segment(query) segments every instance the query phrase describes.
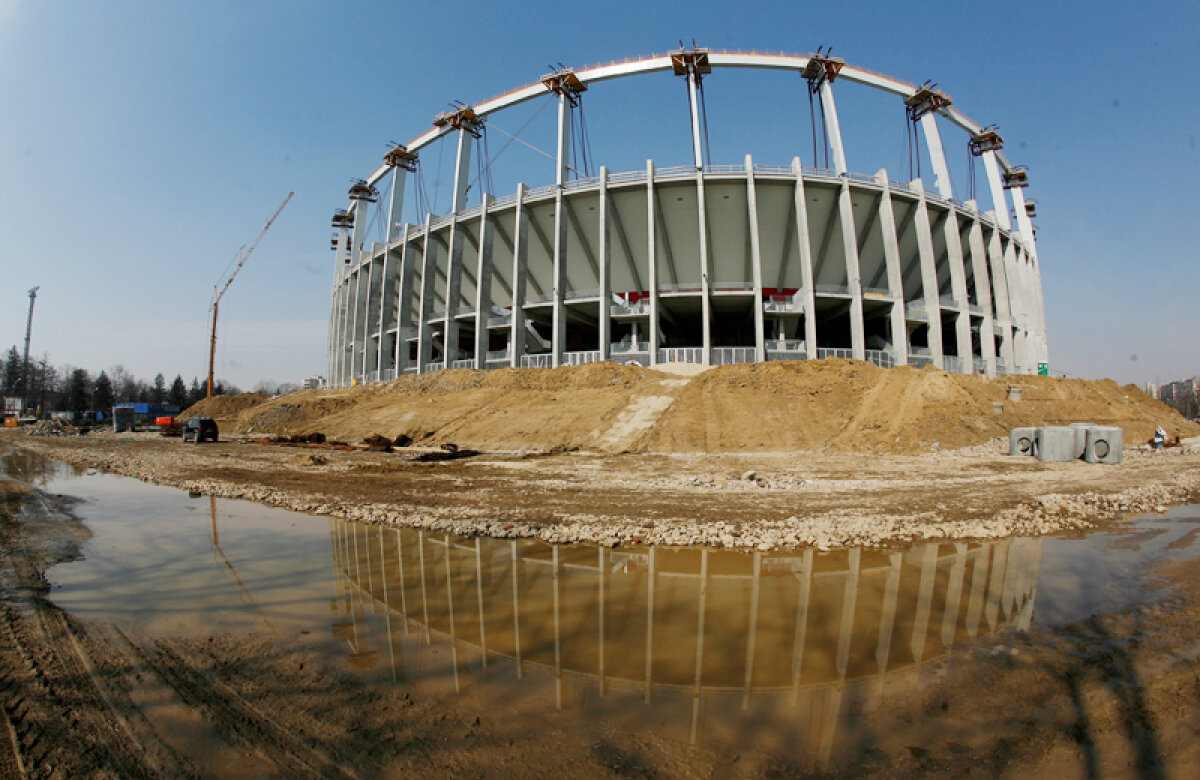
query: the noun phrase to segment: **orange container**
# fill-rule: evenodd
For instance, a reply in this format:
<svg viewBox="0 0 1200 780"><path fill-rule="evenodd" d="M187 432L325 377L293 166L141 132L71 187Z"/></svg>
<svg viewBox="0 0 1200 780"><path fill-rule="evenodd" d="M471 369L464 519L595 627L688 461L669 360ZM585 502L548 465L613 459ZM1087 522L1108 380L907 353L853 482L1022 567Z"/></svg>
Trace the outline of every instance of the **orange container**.
<svg viewBox="0 0 1200 780"><path fill-rule="evenodd" d="M159 426L164 426L172 424L174 421L174 417L168 416L161 416L155 418L155 424Z"/></svg>

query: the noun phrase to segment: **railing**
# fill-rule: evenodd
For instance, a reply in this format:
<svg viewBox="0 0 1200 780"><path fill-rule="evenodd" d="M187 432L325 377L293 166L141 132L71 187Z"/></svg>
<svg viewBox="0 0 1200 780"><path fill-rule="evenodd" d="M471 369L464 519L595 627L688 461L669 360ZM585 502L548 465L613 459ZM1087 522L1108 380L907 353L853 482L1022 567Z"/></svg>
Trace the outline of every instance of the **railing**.
<svg viewBox="0 0 1200 780"><path fill-rule="evenodd" d="M889 179L888 184L890 189L908 192L910 191L909 184L898 180Z"/></svg>
<svg viewBox="0 0 1200 780"><path fill-rule="evenodd" d="M996 374L1005 374L1007 371L1007 367L1005 361L1002 359L997 358L995 361L995 366Z"/></svg>
<svg viewBox="0 0 1200 780"><path fill-rule="evenodd" d="M848 286L844 285L814 284L814 293L820 294L849 295L850 292Z"/></svg>
<svg viewBox="0 0 1200 780"><path fill-rule="evenodd" d="M864 356L866 361L874 364L882 368L895 368L895 356L891 351L882 350L866 349Z"/></svg>
<svg viewBox="0 0 1200 780"><path fill-rule="evenodd" d="M646 170L631 171L614 173L609 175L609 184L620 183L627 183L640 181L644 181L646 177Z"/></svg>
<svg viewBox="0 0 1200 780"><path fill-rule="evenodd" d="M932 357L932 350L928 347L910 346L908 350L909 354L912 355Z"/></svg>
<svg viewBox="0 0 1200 780"><path fill-rule="evenodd" d="M475 361L472 357L471 359L464 359L452 361L450 367L454 369L464 368L473 369L475 368Z"/></svg>
<svg viewBox="0 0 1200 780"><path fill-rule="evenodd" d="M775 350L767 349L767 360L807 360L807 352L804 350L795 351L791 350Z"/></svg>
<svg viewBox="0 0 1200 780"><path fill-rule="evenodd" d="M517 202L517 194L515 193L497 197L490 202L490 209L496 209Z"/></svg>
<svg viewBox="0 0 1200 780"><path fill-rule="evenodd" d="M793 171L791 167L786 165L766 165L754 164L754 171L756 174L777 175L792 175Z"/></svg>
<svg viewBox="0 0 1200 780"><path fill-rule="evenodd" d="M915 368L922 368L933 364L933 361L931 357L919 355L914 355L910 354L908 361L908 365Z"/></svg>
<svg viewBox="0 0 1200 780"><path fill-rule="evenodd" d="M585 351L567 352L563 353L561 365L572 366L584 365L588 363L599 362L601 359L599 350L593 351Z"/></svg>
<svg viewBox="0 0 1200 780"><path fill-rule="evenodd" d="M683 363L704 364L704 352L703 348L695 347L690 348L660 348L658 351L658 362L662 363L679 362Z"/></svg>
<svg viewBox="0 0 1200 780"><path fill-rule="evenodd" d="M598 185L600 181L599 177L585 177L577 179L569 180L563 184L563 189L566 190L585 188L591 186Z"/></svg>
<svg viewBox="0 0 1200 780"><path fill-rule="evenodd" d="M736 282L728 281L714 281L711 285L712 291L747 291L755 289L752 281L740 281Z"/></svg>
<svg viewBox="0 0 1200 780"><path fill-rule="evenodd" d="M799 352L803 352L807 349L805 340L781 339L778 340L766 340L765 345L766 349L770 351Z"/></svg>
<svg viewBox="0 0 1200 780"><path fill-rule="evenodd" d="M973 362L975 373L986 373L987 366L986 362L983 358L979 357L974 357Z"/></svg>
<svg viewBox="0 0 1200 780"><path fill-rule="evenodd" d="M843 175L848 179L873 185L878 185L878 183L874 176L867 174L852 172L848 172Z"/></svg>
<svg viewBox="0 0 1200 780"><path fill-rule="evenodd" d="M706 174L710 173L719 174L745 174L746 170L744 165L712 164L705 165L703 169Z"/></svg>
<svg viewBox="0 0 1200 780"><path fill-rule="evenodd" d="M471 217L479 215L482 211L482 205L476 205L459 212L458 216L461 221Z"/></svg>
<svg viewBox="0 0 1200 780"><path fill-rule="evenodd" d="M773 295L764 297L763 302L763 311L776 313L781 312L796 313L800 313L804 311L804 303L800 291L790 296L784 295Z"/></svg>
<svg viewBox="0 0 1200 780"><path fill-rule="evenodd" d="M557 189L556 185L551 184L529 189L526 192L526 196L527 200L531 200L555 193Z"/></svg>
<svg viewBox="0 0 1200 780"><path fill-rule="evenodd" d="M430 372L434 371L443 370L445 366L444 362L429 362L425 364L424 369L425 372Z"/></svg>
<svg viewBox="0 0 1200 780"><path fill-rule="evenodd" d="M801 168L803 175L821 178L839 179L838 173L833 169L810 167L805 166Z"/></svg>
<svg viewBox="0 0 1200 780"><path fill-rule="evenodd" d="M694 177L697 172L695 165L680 165L655 169L655 179L675 179L683 177Z"/></svg>
<svg viewBox="0 0 1200 780"><path fill-rule="evenodd" d="M452 213L452 214L440 216L432 219L430 223L430 232L454 221L456 215Z"/></svg>
<svg viewBox="0 0 1200 780"><path fill-rule="evenodd" d="M943 370L949 373L964 373L965 362L961 357L950 355L943 355Z"/></svg>
<svg viewBox="0 0 1200 780"><path fill-rule="evenodd" d="M818 347L817 354L817 359L834 358L838 358L853 359L853 349Z"/></svg>
<svg viewBox="0 0 1200 780"><path fill-rule="evenodd" d="M379 381L379 371L372 371L368 372L365 378L365 383L374 383Z"/></svg>
<svg viewBox="0 0 1200 780"><path fill-rule="evenodd" d="M588 298L596 298L599 294L599 289L586 289L584 290L570 290L565 293L565 299L568 300Z"/></svg>
<svg viewBox="0 0 1200 780"><path fill-rule="evenodd" d="M539 354L523 355L521 358L521 368L551 368L553 365L553 355L549 353L537 353Z"/></svg>
<svg viewBox="0 0 1200 780"><path fill-rule="evenodd" d="M511 325L511 313L503 315L489 317L487 321L487 327L489 328L506 327Z"/></svg>
<svg viewBox="0 0 1200 780"><path fill-rule="evenodd" d="M649 342L639 341L640 342L625 341L610 344L610 353L616 354L633 353L644 353L649 352L650 347Z"/></svg>
<svg viewBox="0 0 1200 780"><path fill-rule="evenodd" d="M390 369L384 369L381 374L382 381L392 381L397 378L396 371L395 367Z"/></svg>
<svg viewBox="0 0 1200 780"><path fill-rule="evenodd" d="M750 363L756 362L756 349L752 347L712 347L711 352L711 365L715 366Z"/></svg>
<svg viewBox="0 0 1200 780"><path fill-rule="evenodd" d="M650 305L648 300L644 300L634 303L610 304L610 315L615 316L641 316L650 314Z"/></svg>
<svg viewBox="0 0 1200 780"><path fill-rule="evenodd" d="M485 361L490 362L509 361L511 358L511 351L507 348L503 350L486 351L485 356Z"/></svg>

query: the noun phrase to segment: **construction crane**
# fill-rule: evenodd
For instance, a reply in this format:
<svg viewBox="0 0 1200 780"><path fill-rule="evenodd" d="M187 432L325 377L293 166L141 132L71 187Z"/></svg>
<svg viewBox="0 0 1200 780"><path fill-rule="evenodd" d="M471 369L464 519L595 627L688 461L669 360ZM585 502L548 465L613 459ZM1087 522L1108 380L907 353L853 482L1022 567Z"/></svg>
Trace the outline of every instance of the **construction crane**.
<svg viewBox="0 0 1200 780"><path fill-rule="evenodd" d="M22 401L24 408L28 408L29 402L29 354L33 313L36 296L41 286L36 286L27 292L30 300L29 305L25 338L23 363L21 375L22 391Z"/></svg>
<svg viewBox="0 0 1200 780"><path fill-rule="evenodd" d="M222 285L214 286L214 298L211 306L212 320L208 377L207 384L207 397L212 397L214 390L214 367L218 312L219 302L247 260L276 219L293 196L295 192L290 192L267 221L247 250L241 254L236 265Z"/></svg>

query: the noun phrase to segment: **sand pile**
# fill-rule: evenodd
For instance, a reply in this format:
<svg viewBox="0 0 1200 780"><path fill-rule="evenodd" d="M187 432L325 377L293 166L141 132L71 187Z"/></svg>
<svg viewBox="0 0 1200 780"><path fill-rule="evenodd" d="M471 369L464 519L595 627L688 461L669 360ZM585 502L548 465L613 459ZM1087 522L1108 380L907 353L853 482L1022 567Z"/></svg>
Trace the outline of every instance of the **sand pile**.
<svg viewBox="0 0 1200 780"><path fill-rule="evenodd" d="M178 414L179 419L186 420L192 417L209 417L217 419L229 419L235 417L245 409L261 404L270 399L266 394L254 392L231 395L219 395L203 399Z"/></svg>
<svg viewBox="0 0 1200 780"><path fill-rule="evenodd" d="M302 391L256 404L249 396L226 397L227 409L241 409L233 423L238 431L292 435L318 431L339 440L358 441L370 435L411 436L416 444L435 445L449 442L484 449L526 449L577 448L615 452L697 452L817 450L907 453L974 446L1005 435L1011 427L1087 421L1123 427L1127 442L1144 441L1160 423L1172 435L1195 436L1200 428L1132 386L1121 387L1112 382L1033 377L991 377L947 374L935 369L882 369L862 361L831 360L723 366L690 378L606 362L556 369L477 371L459 369L405 377L388 384L324 391ZM1018 386L1022 400L1009 402L1009 389Z"/></svg>

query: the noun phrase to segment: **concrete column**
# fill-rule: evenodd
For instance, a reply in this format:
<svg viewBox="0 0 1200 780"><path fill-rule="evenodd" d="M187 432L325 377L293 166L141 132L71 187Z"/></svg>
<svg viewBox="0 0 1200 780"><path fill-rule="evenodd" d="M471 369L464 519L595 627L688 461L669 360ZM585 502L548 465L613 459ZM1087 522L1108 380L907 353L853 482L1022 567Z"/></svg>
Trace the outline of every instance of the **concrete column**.
<svg viewBox="0 0 1200 780"><path fill-rule="evenodd" d="M1015 242L1010 237L1004 245L1004 263L1009 294L1009 303L1013 324L1014 360L1021 366L1022 372L1028 369L1028 357L1026 353L1026 337L1028 326L1024 308L1025 304L1023 280ZM1009 370L1015 372L1015 367Z"/></svg>
<svg viewBox="0 0 1200 780"><path fill-rule="evenodd" d="M750 622L745 655L742 709L748 710L750 695L752 689L754 662L756 651L757 628L761 582L762 553L756 550L753 554L753 566L751 595L749 609L749 618Z"/></svg>
<svg viewBox="0 0 1200 780"><path fill-rule="evenodd" d="M842 138L831 84L828 79L823 79L820 86L820 94L825 116L826 133L834 156L835 171L839 174L843 174L848 171Z"/></svg>
<svg viewBox="0 0 1200 780"><path fill-rule="evenodd" d="M398 166L392 168L393 181L391 193L389 199L388 212L389 216L386 228L385 241L389 244L397 238L402 228L402 214L406 183L407 171Z"/></svg>
<svg viewBox="0 0 1200 780"><path fill-rule="evenodd" d="M756 362L764 362L766 358L763 307L763 287L757 198L752 157L747 153L745 162L748 213L747 217L748 221L752 266L753 294L754 305L755 357Z"/></svg>
<svg viewBox="0 0 1200 780"><path fill-rule="evenodd" d="M649 347L649 364L653 366L658 364L659 322L659 294L656 239L656 193L654 183L654 165L652 160L647 160L646 188L647 196L647 240L649 269L648 269L650 305L647 340Z"/></svg>
<svg viewBox="0 0 1200 780"><path fill-rule="evenodd" d="M926 543L920 553L921 567L916 610L911 641L911 648L914 661L919 664L923 657L929 618L932 606L932 597L936 576L938 543Z"/></svg>
<svg viewBox="0 0 1200 780"><path fill-rule="evenodd" d="M381 275L376 268L383 261L375 255L381 248L381 244L373 244L367 262L366 292L363 303L362 344L360 352L362 356L361 373L365 376L377 368L378 359L376 343L373 337L378 330L380 311L378 300L382 297L375 291Z"/></svg>
<svg viewBox="0 0 1200 780"><path fill-rule="evenodd" d="M565 309L566 261L568 217L564 200L564 188L569 176L569 163L571 148L571 106L566 93L559 94L558 113L557 158L555 182L557 189L555 195L555 217L552 302L551 365L557 367L561 366L566 345L566 314Z"/></svg>
<svg viewBox="0 0 1200 780"><path fill-rule="evenodd" d="M955 552L952 561L947 591L946 601L943 611L943 618L941 630L941 640L943 645L947 647L954 643L962 594L966 561L966 543L955 543Z"/></svg>
<svg viewBox="0 0 1200 780"><path fill-rule="evenodd" d="M982 157L989 185L997 224L1006 231L1011 230L1011 224L1000 171L996 153L993 149L983 153Z"/></svg>
<svg viewBox="0 0 1200 780"><path fill-rule="evenodd" d="M934 111L925 114L920 120L935 177L935 187L941 197L948 200L953 197L951 181L948 166L944 152Z"/></svg>
<svg viewBox="0 0 1200 780"><path fill-rule="evenodd" d="M1014 364L1012 317L1010 311L1010 302L1003 248L999 229L994 229L987 244L988 261L991 273L993 299L996 319L996 323L1001 330L1002 343L999 358L1005 361L1006 372L1012 372Z"/></svg>
<svg viewBox="0 0 1200 780"><path fill-rule="evenodd" d="M358 376L359 364L358 356L360 344L357 338L360 330L360 309L362 266L356 263L351 280L353 289L350 301L350 309L347 316L348 341L347 345L348 353L347 364L348 372L347 383Z"/></svg>
<svg viewBox="0 0 1200 780"><path fill-rule="evenodd" d="M397 319L396 352L395 361L397 377L403 374L409 363L409 350L408 339L412 330L411 325L412 289L414 270L413 252L410 251L410 227L406 225L402 228L401 235L397 293Z"/></svg>
<svg viewBox="0 0 1200 780"><path fill-rule="evenodd" d="M607 168L602 166L599 171L598 236L599 294L598 326L599 336L599 357L602 362L610 358L611 332L611 279L609 221L610 196L608 189L609 172Z"/></svg>
<svg viewBox="0 0 1200 780"><path fill-rule="evenodd" d="M362 262L363 246L368 218L368 211L369 203L364 200L354 200L352 207L354 222L351 234L351 242L348 255L351 265L356 267Z"/></svg>
<svg viewBox="0 0 1200 780"><path fill-rule="evenodd" d="M899 585L902 568L902 553L890 553L889 558L889 567L886 578L876 653L877 666L881 684L888 667L898 596Z"/></svg>
<svg viewBox="0 0 1200 780"><path fill-rule="evenodd" d="M349 358L352 348L352 322L353 300L355 289L355 278L354 271L350 270L343 278L343 287L339 329L338 362L339 382L342 387L348 385L352 370Z"/></svg>
<svg viewBox="0 0 1200 780"><path fill-rule="evenodd" d="M648 564L647 577L645 649L644 654L644 699L647 704L651 703L653 684L653 654L655 599L655 591L657 570L656 565L656 546L651 546L648 552Z"/></svg>
<svg viewBox="0 0 1200 780"><path fill-rule="evenodd" d="M995 358L994 330L995 324L991 291L988 283L987 262L977 206L973 200L967 203L975 209L969 231L968 242L976 297L983 312L980 334L981 355L985 363L987 375L995 375L996 371Z"/></svg>
<svg viewBox="0 0 1200 780"><path fill-rule="evenodd" d="M517 185L513 242L512 303L510 341L510 366L519 369L524 351L526 322L524 308L526 295L527 261L529 230L528 216L525 206L526 187L522 182Z"/></svg>
<svg viewBox="0 0 1200 780"><path fill-rule="evenodd" d="M839 678L844 678L847 674L849 650L852 636L860 570L861 550L857 548L851 548L848 552L848 567L842 603L842 611L839 630L836 660L836 667Z"/></svg>
<svg viewBox="0 0 1200 780"><path fill-rule="evenodd" d="M807 207L801 162L799 157L794 157L791 166L795 178L794 199L796 230L802 277L806 352L806 359L817 359L817 333L815 315L815 297L813 263Z"/></svg>
<svg viewBox="0 0 1200 780"><path fill-rule="evenodd" d="M851 329L853 357L858 360L865 360L865 331L863 319L863 305L861 285L861 275L857 245L857 238L849 182L843 177L841 184L838 203L846 272L849 291L851 297L849 314Z"/></svg>
<svg viewBox="0 0 1200 780"><path fill-rule="evenodd" d="M470 167L474 136L465 129L458 130L457 141L455 178L455 185L453 193L451 211L456 214L465 209L469 187Z"/></svg>
<svg viewBox="0 0 1200 780"><path fill-rule="evenodd" d="M990 553L990 546L984 546L974 551L975 563L973 568L968 606L965 618L965 627L968 635L974 637L978 632L979 621L982 614L985 591L987 583L988 564Z"/></svg>
<svg viewBox="0 0 1200 780"><path fill-rule="evenodd" d="M928 341L934 366L940 369L944 368L940 304L940 294L934 255L931 228L923 186L920 180L916 179L910 183L910 189L918 194L914 224L916 233L922 280L922 292L928 319Z"/></svg>
<svg viewBox="0 0 1200 780"><path fill-rule="evenodd" d="M882 190L878 205L878 217L882 235L889 294L892 299L890 318L892 337L892 348L895 354L897 365L908 365L908 335L906 322L903 281L900 263L900 253L896 231L895 215L890 195L890 185L886 169L882 169L875 174L875 180Z"/></svg>
<svg viewBox="0 0 1200 780"><path fill-rule="evenodd" d="M424 224L422 260L421 292L419 300L418 325L417 373L424 373L432 355L432 332L430 324L435 287L434 283L436 259L436 251L433 247L434 241L430 230L432 215L427 214Z"/></svg>
<svg viewBox="0 0 1200 780"><path fill-rule="evenodd" d="M492 232L488 213L492 200L491 194L481 193L481 208L479 220L478 239L479 248L476 267L475 332L474 355L476 369L486 369L486 360L489 343L488 321L490 317L492 304L491 285L493 271L492 250Z"/></svg>
<svg viewBox="0 0 1200 780"><path fill-rule="evenodd" d="M382 381L382 372L384 370L385 346L389 325L387 318L387 308L388 298L387 291L389 278L396 273L395 263L391 262L392 254L390 242L382 245L380 279L378 294L378 340L376 344L376 358L374 369Z"/></svg>
<svg viewBox="0 0 1200 780"><path fill-rule="evenodd" d="M973 374L973 353L970 326L969 301L965 276L965 262L962 250L957 211L952 204L946 218L943 222L944 239L946 247L951 279L951 290L958 313L955 319L956 343L958 354L963 364L962 373Z"/></svg>
<svg viewBox="0 0 1200 780"><path fill-rule="evenodd" d="M1013 201L1023 249L1028 261L1025 268L1028 277L1026 286L1028 327L1033 338L1030 358L1033 364L1042 360L1045 328L1044 323L1044 312L1039 299L1040 280L1036 271L1037 254L1036 245L1032 223L1027 212L1022 188L1013 186L1010 190ZM1031 365L1035 370L1037 365Z"/></svg>
<svg viewBox="0 0 1200 780"><path fill-rule="evenodd" d="M991 548L992 552L991 575L989 580L984 610L984 615L989 627L993 629L997 628L1000 615L1001 598L1007 563L1010 540L1006 539L994 543Z"/></svg>
<svg viewBox="0 0 1200 780"><path fill-rule="evenodd" d="M444 352L444 367L448 369L453 361L458 359L459 345L459 328L456 314L461 302L461 284L463 261L463 245L465 241L456 212L451 218L447 255L446 281L444 291L445 314L443 340Z"/></svg>
<svg viewBox="0 0 1200 780"><path fill-rule="evenodd" d="M710 365L712 341L711 336L711 288L710 284L711 268L708 235L706 198L703 171L698 171L696 176L698 215L698 239L701 280L701 300L703 365Z"/></svg>
<svg viewBox="0 0 1200 780"><path fill-rule="evenodd" d="M687 77L694 157L694 164L697 171L702 170L705 163L703 155L703 150L701 140L701 126L698 97L699 75L694 69L688 72Z"/></svg>

